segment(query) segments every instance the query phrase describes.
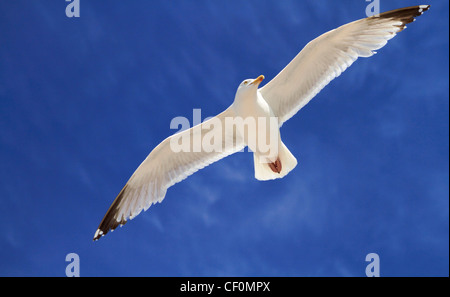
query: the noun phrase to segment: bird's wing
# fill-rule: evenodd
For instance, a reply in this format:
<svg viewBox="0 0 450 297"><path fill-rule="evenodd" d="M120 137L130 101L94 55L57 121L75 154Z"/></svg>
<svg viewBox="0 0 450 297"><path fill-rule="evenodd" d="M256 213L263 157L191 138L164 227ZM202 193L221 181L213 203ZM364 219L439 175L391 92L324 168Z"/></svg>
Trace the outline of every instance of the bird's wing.
<svg viewBox="0 0 450 297"><path fill-rule="evenodd" d="M261 94L271 107L275 114L279 119L280 126L295 114L304 106L322 89L332 80L338 76L344 71L359 57L369 57L373 55L374 51L382 47L399 32L406 28L406 24L413 21L425 11L429 9L429 5L419 5L421 6L408 7L386 12L381 14L352 22L330 31L309 42L299 54L270 82L260 89Z"/></svg>
<svg viewBox="0 0 450 297"><path fill-rule="evenodd" d="M234 128L230 129L225 124L226 117L235 118L234 109L230 107L222 113L192 128L173 135L167 138L157 146L139 166L113 202L100 224L94 236L94 240L98 239L110 230L114 230L117 226L122 225L139 214L143 210L147 210L151 205L164 199L167 189L171 186L181 181L197 171L235 152L242 150L245 146L243 139L239 136ZM207 146L212 144L216 146Z"/></svg>

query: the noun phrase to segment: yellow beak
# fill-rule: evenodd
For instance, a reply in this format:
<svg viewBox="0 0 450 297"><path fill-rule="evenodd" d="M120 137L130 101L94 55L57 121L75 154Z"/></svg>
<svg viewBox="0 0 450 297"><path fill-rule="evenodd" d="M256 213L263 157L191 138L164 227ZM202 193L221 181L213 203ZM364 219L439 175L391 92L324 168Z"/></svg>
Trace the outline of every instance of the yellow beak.
<svg viewBox="0 0 450 297"><path fill-rule="evenodd" d="M257 84L255 85L259 85L265 77L263 76L265 75L261 75L253 81L250 85Z"/></svg>

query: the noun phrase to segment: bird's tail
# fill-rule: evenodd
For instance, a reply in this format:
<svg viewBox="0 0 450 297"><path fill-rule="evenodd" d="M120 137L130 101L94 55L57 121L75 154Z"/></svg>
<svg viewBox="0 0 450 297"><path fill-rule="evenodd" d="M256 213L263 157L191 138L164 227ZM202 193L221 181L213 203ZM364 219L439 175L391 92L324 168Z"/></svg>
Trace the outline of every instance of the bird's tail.
<svg viewBox="0 0 450 297"><path fill-rule="evenodd" d="M280 143L277 162L272 164L266 162L254 154L254 160L255 178L259 180L270 180L284 177L293 169L297 166L297 160L287 148L281 140Z"/></svg>

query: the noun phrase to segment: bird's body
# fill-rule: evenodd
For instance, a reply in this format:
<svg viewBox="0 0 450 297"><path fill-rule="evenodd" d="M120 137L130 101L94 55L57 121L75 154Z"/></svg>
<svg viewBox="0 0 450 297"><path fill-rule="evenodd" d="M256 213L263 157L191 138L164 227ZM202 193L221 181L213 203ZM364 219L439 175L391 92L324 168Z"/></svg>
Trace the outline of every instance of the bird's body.
<svg viewBox="0 0 450 297"><path fill-rule="evenodd" d="M255 178L259 180L268 180L281 178L288 174L297 164L297 160L288 150L281 140L281 136L279 128L279 120L270 106L257 87L265 77L261 75L256 80L246 80L241 83L236 93L235 99L231 107L235 113L235 119L242 119L243 124L236 125L238 134L242 136L244 144L254 153L254 160Z"/></svg>
<svg viewBox="0 0 450 297"><path fill-rule="evenodd" d="M234 102L231 106L235 113L235 118L242 119L244 124L236 125L238 132L243 138L245 144L256 156L269 162L275 162L278 154L278 145L281 140L277 118L269 105L262 96L257 88L264 77L260 75L254 82L251 80L245 81L241 84L236 93Z"/></svg>
<svg viewBox="0 0 450 297"><path fill-rule="evenodd" d="M428 4L394 10L349 23L323 34L307 44L304 48L279 74L263 87L258 89L259 85L264 78L262 75L255 79L247 79L241 83L236 93L235 99L231 106L215 117L192 128L168 137L154 149L136 170L109 208L94 236L95 241L109 231L125 223L153 204L163 200L168 188L202 168L248 146L253 151L255 176L259 180L267 180L285 177L297 164L297 160L282 142L279 128L305 105L333 79L337 77L359 57L370 57L380 48L424 12L430 8ZM182 149L175 145L185 139L193 141ZM216 142L211 148L205 149L204 143Z"/></svg>

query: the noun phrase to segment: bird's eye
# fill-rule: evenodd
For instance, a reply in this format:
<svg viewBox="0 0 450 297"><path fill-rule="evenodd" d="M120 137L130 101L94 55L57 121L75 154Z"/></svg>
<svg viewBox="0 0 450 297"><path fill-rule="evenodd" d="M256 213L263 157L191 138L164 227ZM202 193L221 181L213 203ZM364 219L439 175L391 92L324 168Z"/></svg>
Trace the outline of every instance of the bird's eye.
<svg viewBox="0 0 450 297"><path fill-rule="evenodd" d="M245 86L246 85L248 84L248 81L245 81L243 82Z"/></svg>

